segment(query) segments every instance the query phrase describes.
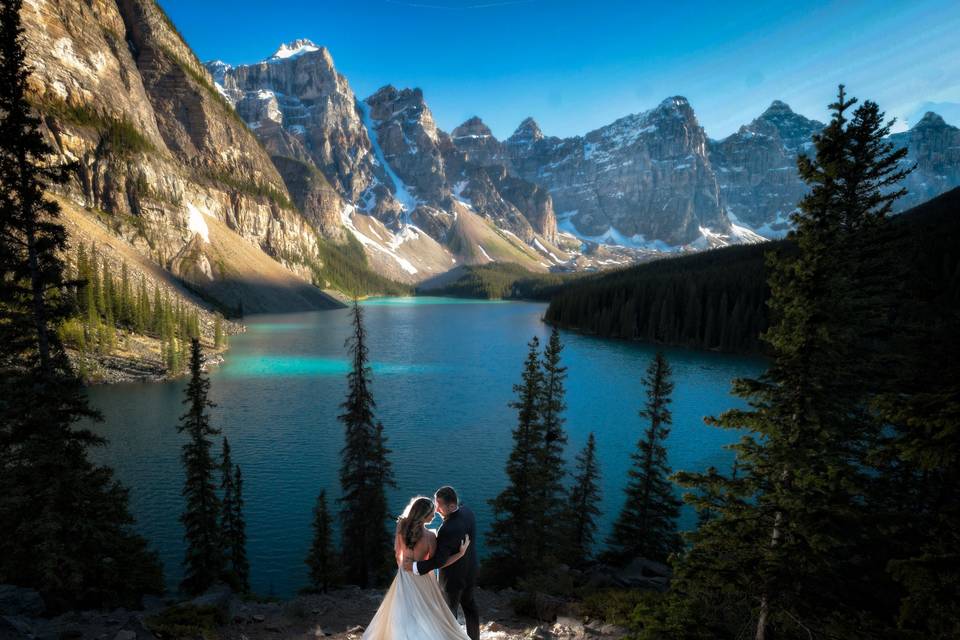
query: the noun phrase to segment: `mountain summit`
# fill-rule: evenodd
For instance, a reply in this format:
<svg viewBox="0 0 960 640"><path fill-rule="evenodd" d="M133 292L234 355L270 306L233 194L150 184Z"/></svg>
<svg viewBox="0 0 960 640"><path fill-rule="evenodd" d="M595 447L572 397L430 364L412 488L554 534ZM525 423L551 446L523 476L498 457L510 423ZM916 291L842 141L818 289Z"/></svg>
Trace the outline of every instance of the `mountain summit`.
<svg viewBox="0 0 960 640"><path fill-rule="evenodd" d="M319 51L321 48L308 39L298 39L288 43L281 44L279 47L268 60L283 60L297 57L304 54Z"/></svg>

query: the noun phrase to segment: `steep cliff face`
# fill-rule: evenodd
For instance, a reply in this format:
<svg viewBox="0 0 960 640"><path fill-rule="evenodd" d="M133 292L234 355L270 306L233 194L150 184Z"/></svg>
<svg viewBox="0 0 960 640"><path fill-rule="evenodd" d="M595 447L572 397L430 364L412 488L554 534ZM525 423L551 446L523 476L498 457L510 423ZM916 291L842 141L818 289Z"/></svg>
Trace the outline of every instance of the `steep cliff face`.
<svg viewBox="0 0 960 640"><path fill-rule="evenodd" d="M316 233L290 202L289 193L268 155L216 89L210 77L154 2L147 0L33 0L24 5L23 14L33 99L44 119L45 131L61 160L76 163L79 169L63 195L84 207L104 212L115 233L144 255L200 289L223 296L217 300L227 307L256 308L264 286L275 283L277 308L306 308L331 304L326 296L286 296L283 292L309 279L308 263L316 258ZM267 262L235 259L234 242L246 243ZM274 263L267 255L282 263L266 277L256 266Z"/></svg>
<svg viewBox="0 0 960 640"><path fill-rule="evenodd" d="M717 234L730 233L731 226L722 209L719 187L707 154L706 138L685 98L675 97L666 100L651 111L626 117L583 136L564 139L545 137L532 119L526 120L506 142L513 167L521 177L548 188L567 228L583 237L641 245L658 241L671 245L685 245L704 237L703 229Z"/></svg>
<svg viewBox="0 0 960 640"><path fill-rule="evenodd" d="M710 160L716 173L728 214L737 220L768 235L783 235L787 230L787 217L808 190L797 173L796 157L801 153L813 153L811 136L823 128L823 124L795 113L783 102L775 101L760 116L730 136L720 141L709 141Z"/></svg>
<svg viewBox="0 0 960 640"><path fill-rule="evenodd" d="M288 189L309 219L325 217L307 210L311 205L297 172L304 173L304 163L318 169L341 198L341 216L346 228L360 240L371 260L383 269L394 257L391 273L405 280L419 280L462 262L484 261L483 254L457 223L459 212L465 208L510 233L507 242L546 246L556 243L557 235L552 203L547 191L505 171L509 159L499 142L490 137L500 156L477 159L460 147L456 136L472 135L459 127L454 138L438 129L421 90L386 86L361 102L357 100L345 78L337 72L328 51L304 39L281 46L273 56L257 64L233 67L217 60L206 65L222 92L272 155ZM502 252L534 268L542 268L540 256L551 262L566 260L561 250L551 246L530 259L525 249ZM410 239L419 238L417 252L427 251L429 255L414 255ZM477 136L487 128L476 119Z"/></svg>
<svg viewBox="0 0 960 640"><path fill-rule="evenodd" d="M891 141L899 146L908 148L908 158L903 162L907 166L916 166L915 170L905 179L904 185L908 191L907 195L898 202L898 210L903 210L921 203L960 185L960 129L945 122L942 117L932 112L928 112L908 131L890 136Z"/></svg>
<svg viewBox="0 0 960 640"><path fill-rule="evenodd" d="M225 95L236 107L238 112L272 153L311 161L348 201L358 201L376 179L382 179L384 173L378 166L352 90L347 79L336 71L330 52L306 40L299 40L280 47L272 57L258 63L233 67L217 60L207 64Z"/></svg>

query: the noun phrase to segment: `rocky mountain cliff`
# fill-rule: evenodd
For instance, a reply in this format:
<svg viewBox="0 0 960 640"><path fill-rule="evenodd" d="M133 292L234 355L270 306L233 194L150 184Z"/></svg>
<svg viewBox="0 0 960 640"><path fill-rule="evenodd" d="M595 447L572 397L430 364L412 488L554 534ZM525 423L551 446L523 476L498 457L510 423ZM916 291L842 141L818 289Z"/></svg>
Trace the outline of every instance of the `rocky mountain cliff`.
<svg viewBox="0 0 960 640"><path fill-rule="evenodd" d="M559 246L551 197L546 190L508 172L503 164L491 170L474 162L456 143L456 138L438 129L421 90L384 87L364 100L358 100L345 78L335 68L329 52L305 39L282 45L275 54L258 63L233 67L217 60L206 64L220 91L269 151L295 201L307 204L298 175L305 172L304 164L323 175L340 201L325 197L321 213L303 209L309 219L328 222L324 230L338 220L365 246L369 259L398 280L418 281L462 263L481 263L498 259L518 262L529 268L544 269L569 259Z"/></svg>
<svg viewBox="0 0 960 640"><path fill-rule="evenodd" d="M670 252L757 241L786 233L788 215L805 191L795 172L796 155L810 150L810 136L824 125L797 114L779 100L733 135L718 141L708 139L687 99L678 96L578 137L547 137L530 117L507 140L498 140L478 116L445 133L438 128L421 90L386 86L361 101L326 49L304 39L281 45L271 57L251 65L201 64L153 0L31 0L24 7L33 98L61 161L77 163L74 177L62 196L100 220L139 253L225 308L264 309L316 307L332 303L309 283L329 284L323 274L325 259L365 260L377 272L408 283L431 279L461 265L506 260L534 270L600 268ZM910 177L902 209L960 184L959 131L931 112L909 131L890 138L908 148L919 169Z"/></svg>
<svg viewBox="0 0 960 640"><path fill-rule="evenodd" d="M42 116L45 133L62 162L74 163L76 170L62 195L72 204L66 215L92 215L138 252L224 308L251 311L326 307L336 304L311 284L311 265L317 262L318 233L297 210L270 156L215 87L212 79L153 0L32 0L24 4L22 19L31 74L31 97Z"/></svg>
<svg viewBox="0 0 960 640"><path fill-rule="evenodd" d="M703 228L714 234L729 234L734 231L723 211L718 183L709 161L706 137L686 99L673 96L648 112L629 116L582 136L564 139L544 137L533 120L526 120L505 143L513 165L518 174L549 189L566 229L580 236L608 242L639 246L686 245L704 236Z"/></svg>
<svg viewBox="0 0 960 640"><path fill-rule="evenodd" d="M917 205L960 185L960 128L947 124L942 117L932 112L927 112L910 130L890 136L892 142L908 149L909 153L904 162L911 166L915 165L915 169L907 178L904 185L908 190L907 195L898 202L898 210L903 210Z"/></svg>
<svg viewBox="0 0 960 640"><path fill-rule="evenodd" d="M478 118L464 124L460 143L479 163L501 163L519 175L550 190L562 228L585 240L664 251L689 250L783 236L789 230L789 216L808 189L797 174L796 159L800 153L813 153L812 136L825 125L796 113L785 103L776 99L760 116L723 140L707 139L686 99L674 96L646 113L628 116L583 136L563 139L545 136L532 117L523 121L512 136L501 144L478 125ZM917 166L905 183L909 194L898 202L896 211L902 211L960 185L960 130L930 112L907 132L891 135L890 140L910 152L904 163Z"/></svg>
<svg viewBox="0 0 960 640"><path fill-rule="evenodd" d="M726 211L731 220L747 225L766 236L782 235L788 228L787 217L808 189L797 174L796 159L800 153L813 153L811 136L823 128L823 124L793 112L787 104L776 100L756 119L721 141L710 140L708 144L710 161L717 177Z"/></svg>

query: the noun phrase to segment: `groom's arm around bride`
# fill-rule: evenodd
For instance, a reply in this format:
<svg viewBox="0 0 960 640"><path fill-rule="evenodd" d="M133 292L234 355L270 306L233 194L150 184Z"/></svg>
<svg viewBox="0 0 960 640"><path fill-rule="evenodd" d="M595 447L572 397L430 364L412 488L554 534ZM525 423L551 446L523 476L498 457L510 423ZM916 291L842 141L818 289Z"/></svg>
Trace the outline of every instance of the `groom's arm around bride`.
<svg viewBox="0 0 960 640"><path fill-rule="evenodd" d="M479 617L474 597L474 591L479 565L476 540L476 524L474 514L468 507L460 505L456 492L450 487L443 487L435 493L436 507L444 521L437 534L437 547L433 557L415 562L405 561L403 568L418 575L425 575L436 569L440 569L439 581L448 605L456 616L458 606L463 608L468 634L472 640L479 639ZM471 542L462 558L448 566L443 565L460 550L462 541L468 537Z"/></svg>

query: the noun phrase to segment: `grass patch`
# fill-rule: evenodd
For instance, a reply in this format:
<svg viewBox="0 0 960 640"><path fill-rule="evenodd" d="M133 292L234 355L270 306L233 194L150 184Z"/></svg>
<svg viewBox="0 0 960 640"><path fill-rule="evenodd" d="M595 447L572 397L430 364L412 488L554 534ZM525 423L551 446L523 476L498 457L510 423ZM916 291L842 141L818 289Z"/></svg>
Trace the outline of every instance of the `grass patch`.
<svg viewBox="0 0 960 640"><path fill-rule="evenodd" d="M424 292L433 295L488 299L509 299L550 300L554 294L569 284L584 277L583 274L540 273L532 272L521 266L513 263L493 263L484 265L466 267L462 275L452 282L441 287Z"/></svg>
<svg viewBox="0 0 960 640"><path fill-rule="evenodd" d="M156 151L154 144L140 132L138 128L128 119L109 116L86 104L72 105L58 99L48 98L33 104L39 111L65 124L98 130L101 136L101 143L119 155L130 155L138 153L152 153Z"/></svg>
<svg viewBox="0 0 960 640"><path fill-rule="evenodd" d="M220 610L212 606L198 606L185 604L170 607L159 613L148 617L144 621L145 626L160 639L167 640L174 640L184 638L202 638L206 640L218 640L217 627L226 623L226 619Z"/></svg>
<svg viewBox="0 0 960 640"><path fill-rule="evenodd" d="M363 247L356 238L349 234L347 242L342 244L323 239L318 240L319 257L322 264L313 263L309 266L313 272L315 284L322 288L334 288L346 294L359 296L375 294L394 295L410 295L413 291L413 287L392 280L377 273L370 268Z"/></svg>
<svg viewBox="0 0 960 640"><path fill-rule="evenodd" d="M155 152L156 148L153 143L140 133L136 126L126 119L112 119L100 138L102 144L107 144L110 149L120 155L130 155L140 153L150 153Z"/></svg>
<svg viewBox="0 0 960 640"><path fill-rule="evenodd" d="M650 592L637 589L609 589L586 595L581 605L581 614L592 619L598 620L624 627L631 626L634 620L634 613L639 605L649 603L651 596Z"/></svg>
<svg viewBox="0 0 960 640"><path fill-rule="evenodd" d="M216 185L223 185L231 188L236 191L255 198L265 198L283 209L296 211L296 207L285 194L272 185L260 183L253 180L237 177L225 171L205 169L196 171L198 177Z"/></svg>

